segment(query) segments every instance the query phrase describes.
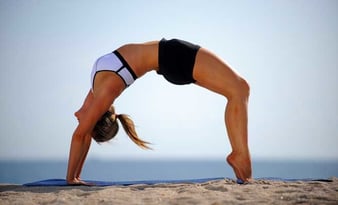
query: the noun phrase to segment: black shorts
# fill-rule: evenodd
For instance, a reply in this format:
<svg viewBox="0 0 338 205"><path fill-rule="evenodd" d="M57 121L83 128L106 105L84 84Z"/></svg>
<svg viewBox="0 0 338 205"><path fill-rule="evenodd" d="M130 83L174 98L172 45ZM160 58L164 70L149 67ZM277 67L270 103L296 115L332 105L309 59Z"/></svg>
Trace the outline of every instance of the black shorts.
<svg viewBox="0 0 338 205"><path fill-rule="evenodd" d="M195 62L196 55L200 47L200 46L182 40L174 39L170 40L162 39L159 43L159 55L158 59L159 63L159 69L157 73L163 75L165 79L174 84L181 85L188 84L196 82L193 77L193 70Z"/></svg>

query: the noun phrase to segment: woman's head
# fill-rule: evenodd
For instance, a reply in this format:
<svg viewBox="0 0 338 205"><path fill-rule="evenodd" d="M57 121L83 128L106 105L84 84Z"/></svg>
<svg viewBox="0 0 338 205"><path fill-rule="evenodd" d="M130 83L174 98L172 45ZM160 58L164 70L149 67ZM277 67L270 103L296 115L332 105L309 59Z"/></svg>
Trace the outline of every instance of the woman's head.
<svg viewBox="0 0 338 205"><path fill-rule="evenodd" d="M113 106L111 106L109 110L104 114L96 124L93 130L92 137L95 141L99 143L108 141L115 137L119 129L119 125L118 124L117 119L119 119L126 133L133 142L139 146L144 149L151 149L148 146L149 143L140 139L137 134L135 128L133 121L126 115L122 114L115 114L115 111Z"/></svg>
<svg viewBox="0 0 338 205"><path fill-rule="evenodd" d="M108 141L115 137L118 131L119 127L115 116L114 115L114 108L112 107L111 106L110 110L105 113L96 124L93 130L92 137L95 141L99 143Z"/></svg>

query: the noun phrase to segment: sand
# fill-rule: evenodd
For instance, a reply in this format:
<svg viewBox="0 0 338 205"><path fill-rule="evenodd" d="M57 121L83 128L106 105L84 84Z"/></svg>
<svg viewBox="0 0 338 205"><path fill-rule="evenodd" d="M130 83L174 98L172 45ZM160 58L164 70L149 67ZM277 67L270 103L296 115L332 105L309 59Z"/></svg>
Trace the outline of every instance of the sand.
<svg viewBox="0 0 338 205"><path fill-rule="evenodd" d="M167 184L145 185L120 186L98 187L87 187L83 186L71 187L26 187L18 185L0 185L0 205L12 204L70 204L68 205L85 204L91 205L100 204L112 204L116 205L143 204L147 205L160 204L180 205L184 204L209 205L232 204L317 204L338 204L338 178L332 178L332 182L310 181L296 181L292 182L269 180L256 180L249 184L245 185L238 185L232 180L228 179L212 181L198 184Z"/></svg>

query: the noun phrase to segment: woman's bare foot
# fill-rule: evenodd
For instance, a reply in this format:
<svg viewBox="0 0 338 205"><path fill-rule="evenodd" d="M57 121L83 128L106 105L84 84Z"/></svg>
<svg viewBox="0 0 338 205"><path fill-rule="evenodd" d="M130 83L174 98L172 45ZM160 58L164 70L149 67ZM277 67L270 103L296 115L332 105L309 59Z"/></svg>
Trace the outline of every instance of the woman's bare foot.
<svg viewBox="0 0 338 205"><path fill-rule="evenodd" d="M67 184L70 185L77 186L81 185L86 186L94 186L95 184L85 182L79 179L75 178L73 179L67 179Z"/></svg>
<svg viewBox="0 0 338 205"><path fill-rule="evenodd" d="M249 182L249 181L252 177L252 176L251 162L249 154L237 154L233 152L227 156L227 161L229 164L233 169L237 178L238 179L242 181L244 183Z"/></svg>

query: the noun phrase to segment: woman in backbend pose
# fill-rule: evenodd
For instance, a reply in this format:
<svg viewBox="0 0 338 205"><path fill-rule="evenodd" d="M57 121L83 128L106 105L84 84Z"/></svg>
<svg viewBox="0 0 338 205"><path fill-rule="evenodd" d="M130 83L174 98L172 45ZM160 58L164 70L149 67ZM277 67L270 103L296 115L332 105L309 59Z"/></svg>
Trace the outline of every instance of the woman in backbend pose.
<svg viewBox="0 0 338 205"><path fill-rule="evenodd" d="M221 95L227 98L227 103L225 111L225 122L227 131L231 145L232 151L227 157L227 162L231 165L238 180L246 183L251 177L251 160L248 145L248 109L249 87L248 83L219 58L209 51L199 46L182 40L175 39L169 40L163 39L160 41L156 41L139 44L127 44L110 53L99 58L94 64L91 77L92 86L82 106L75 114L79 123L73 134L71 144L68 164L67 181L70 184L87 184L80 179L81 171L91 143L91 138L99 142L107 141L115 136L118 128L117 119L119 119L128 136L139 146L146 149L149 148L148 143L138 138L134 128L134 124L128 116L124 115L116 114L112 106L116 98L120 95L122 91L147 72L155 70L159 74L163 75L169 82L180 85L194 83Z"/></svg>

